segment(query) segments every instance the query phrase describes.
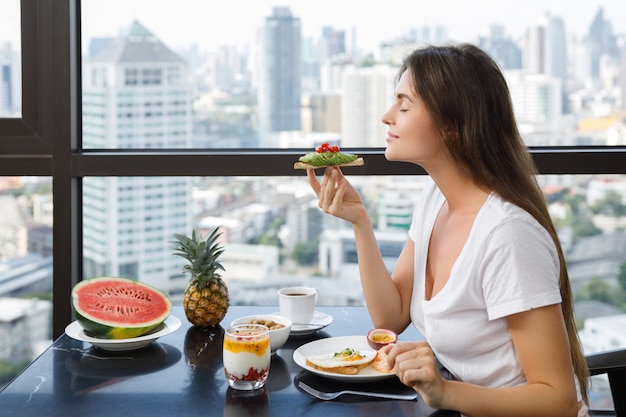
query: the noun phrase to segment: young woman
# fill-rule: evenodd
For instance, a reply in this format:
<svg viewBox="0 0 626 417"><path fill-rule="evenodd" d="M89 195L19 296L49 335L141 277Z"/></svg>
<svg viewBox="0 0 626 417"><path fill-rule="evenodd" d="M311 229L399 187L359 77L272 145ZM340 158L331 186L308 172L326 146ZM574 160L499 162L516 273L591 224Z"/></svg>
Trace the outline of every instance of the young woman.
<svg viewBox="0 0 626 417"><path fill-rule="evenodd" d="M389 127L385 157L391 161L411 162L423 167L432 179L415 210L407 241L391 276L384 265L363 200L337 167L326 168L321 184L311 169L306 173L322 210L352 223L356 241L361 280L369 312L375 326L402 332L412 322L428 342L399 342L386 351L401 381L417 390L430 407L458 411L467 416L586 416L588 373L574 321L571 290L560 243L536 179L536 169L517 129L507 84L496 63L486 53L471 45L419 48L406 58L399 73L394 102L381 120ZM442 379L435 357L453 374L453 379Z"/></svg>

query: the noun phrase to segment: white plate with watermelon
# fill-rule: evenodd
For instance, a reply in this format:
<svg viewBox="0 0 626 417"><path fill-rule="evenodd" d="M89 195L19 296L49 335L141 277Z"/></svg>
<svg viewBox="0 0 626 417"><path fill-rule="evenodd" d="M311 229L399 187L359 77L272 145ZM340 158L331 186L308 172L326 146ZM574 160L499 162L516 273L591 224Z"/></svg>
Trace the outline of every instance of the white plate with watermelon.
<svg viewBox="0 0 626 417"><path fill-rule="evenodd" d="M175 316L170 315L162 324L147 334L141 336L125 339L105 339L92 337L86 334L83 327L76 321L72 322L66 327L65 332L69 337L80 341L87 342L101 349L111 351L126 351L140 349L149 345L159 338L167 335L177 330L182 324L180 319Z"/></svg>

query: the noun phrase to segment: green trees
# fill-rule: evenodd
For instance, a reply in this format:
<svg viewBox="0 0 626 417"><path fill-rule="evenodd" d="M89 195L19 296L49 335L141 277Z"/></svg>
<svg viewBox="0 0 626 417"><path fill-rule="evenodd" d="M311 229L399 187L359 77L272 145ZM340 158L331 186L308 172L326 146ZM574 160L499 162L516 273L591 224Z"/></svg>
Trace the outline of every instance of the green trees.
<svg viewBox="0 0 626 417"><path fill-rule="evenodd" d="M0 391L3 386L7 384L25 368L31 362L27 361L15 364L0 360Z"/></svg>
<svg viewBox="0 0 626 417"><path fill-rule="evenodd" d="M576 301L589 300L596 300L619 307L626 312L626 261L620 265L620 270L617 279L619 285L616 287L601 277L597 277L591 280L580 290L575 295Z"/></svg>
<svg viewBox="0 0 626 417"><path fill-rule="evenodd" d="M292 258L300 265L314 265L318 260L318 239L307 242L301 242L295 245L294 249L292 253Z"/></svg>

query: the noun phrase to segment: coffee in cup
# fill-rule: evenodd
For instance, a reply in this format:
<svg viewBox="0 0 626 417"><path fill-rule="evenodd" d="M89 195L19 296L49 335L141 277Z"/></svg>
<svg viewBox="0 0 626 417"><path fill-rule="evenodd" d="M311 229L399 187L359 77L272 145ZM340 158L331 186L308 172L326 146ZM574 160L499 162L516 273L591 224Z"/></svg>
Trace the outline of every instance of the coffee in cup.
<svg viewBox="0 0 626 417"><path fill-rule="evenodd" d="M301 287L288 287L282 288L278 291L280 315L290 319L295 324L305 324L310 323L314 315L316 302L319 294L315 288L299 286Z"/></svg>

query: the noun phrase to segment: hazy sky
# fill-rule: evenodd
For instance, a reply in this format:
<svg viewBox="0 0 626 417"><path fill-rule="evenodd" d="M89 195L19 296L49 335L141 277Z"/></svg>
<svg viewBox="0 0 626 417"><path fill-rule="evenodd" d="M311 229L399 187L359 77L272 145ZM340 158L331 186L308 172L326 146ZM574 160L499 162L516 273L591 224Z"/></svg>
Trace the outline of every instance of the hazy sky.
<svg viewBox="0 0 626 417"><path fill-rule="evenodd" d="M626 33L626 0L592 0L576 2L574 7L572 0L535 0L513 1L491 0L360 0L189 0L82 0L83 32L86 37L117 35L120 27L128 26L135 17L171 48L189 44L192 39L200 44L213 45L219 43L241 43L252 38L264 17L270 15L272 6L280 5L289 6L293 14L301 19L303 36L319 35L321 26L328 25L348 31L353 26L357 26L357 40L360 45L370 47L382 40L392 39L405 33L412 27L443 25L451 37L458 40L471 40L483 26L497 23L506 25L509 36L517 37L545 11L564 19L568 36L585 34L600 5L604 7L605 16L613 25L614 33ZM19 0L0 0L0 44L7 39L14 42L19 31Z"/></svg>

